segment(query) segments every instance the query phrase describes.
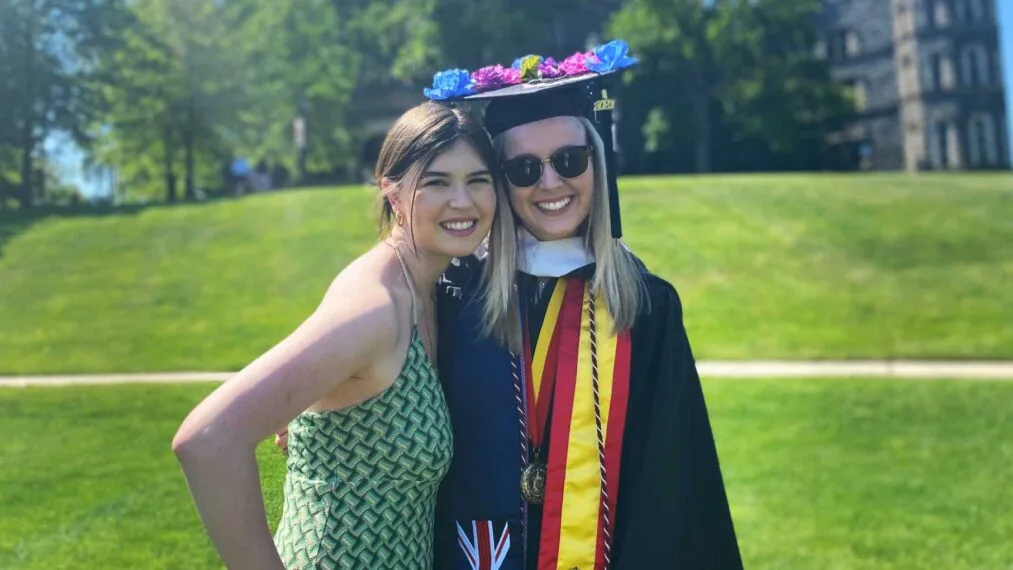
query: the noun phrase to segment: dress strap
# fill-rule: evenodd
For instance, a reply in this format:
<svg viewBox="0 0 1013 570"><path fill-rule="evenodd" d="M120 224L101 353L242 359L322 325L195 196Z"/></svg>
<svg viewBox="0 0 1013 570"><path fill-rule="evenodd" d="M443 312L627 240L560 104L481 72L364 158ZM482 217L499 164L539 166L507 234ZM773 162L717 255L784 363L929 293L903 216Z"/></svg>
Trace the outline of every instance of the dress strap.
<svg viewBox="0 0 1013 570"><path fill-rule="evenodd" d="M417 326L417 310L416 293L411 275L408 270L407 265L400 251L395 246L391 246L395 253L398 259L400 264L409 289L412 296L412 322L413 326Z"/></svg>

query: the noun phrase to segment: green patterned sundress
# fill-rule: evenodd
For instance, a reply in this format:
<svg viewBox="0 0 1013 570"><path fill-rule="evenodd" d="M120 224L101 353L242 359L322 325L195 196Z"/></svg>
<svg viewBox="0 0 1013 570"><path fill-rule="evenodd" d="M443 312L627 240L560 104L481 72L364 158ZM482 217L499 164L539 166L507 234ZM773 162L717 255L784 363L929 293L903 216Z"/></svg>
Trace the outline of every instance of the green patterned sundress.
<svg viewBox="0 0 1013 570"><path fill-rule="evenodd" d="M284 489L284 510L274 540L287 569L432 569L435 505L438 486L448 470L452 454L452 435L448 411L435 370L426 353L415 326L403 369L390 388L366 402L341 410L324 412L304 412L289 424L287 472Z"/></svg>

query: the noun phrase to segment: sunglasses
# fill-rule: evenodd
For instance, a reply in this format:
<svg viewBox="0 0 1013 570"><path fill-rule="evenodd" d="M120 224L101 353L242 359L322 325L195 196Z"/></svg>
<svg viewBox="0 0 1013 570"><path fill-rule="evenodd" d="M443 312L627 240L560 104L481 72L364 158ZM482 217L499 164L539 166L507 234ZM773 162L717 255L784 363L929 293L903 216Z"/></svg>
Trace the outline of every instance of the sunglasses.
<svg viewBox="0 0 1013 570"><path fill-rule="evenodd" d="M506 161L502 164L503 171L508 181L513 185L519 187L527 187L534 186L542 177L544 164L549 163L558 175L564 178L574 178L583 174L587 170L590 158L594 152L591 144L582 146L570 146L557 149L548 159L543 159L530 155L521 155Z"/></svg>

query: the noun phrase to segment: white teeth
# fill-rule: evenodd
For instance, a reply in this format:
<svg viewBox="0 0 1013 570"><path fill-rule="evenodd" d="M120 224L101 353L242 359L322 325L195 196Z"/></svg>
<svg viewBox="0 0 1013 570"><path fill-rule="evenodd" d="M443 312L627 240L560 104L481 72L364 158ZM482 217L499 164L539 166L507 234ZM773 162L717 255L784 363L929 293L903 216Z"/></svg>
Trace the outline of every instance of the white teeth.
<svg viewBox="0 0 1013 570"><path fill-rule="evenodd" d="M474 219L469 221L446 222L441 225L447 229L454 231L464 231L472 228L475 224Z"/></svg>
<svg viewBox="0 0 1013 570"><path fill-rule="evenodd" d="M572 201L572 197L567 197L565 198L551 202L541 202L536 204L538 208L549 211L556 211L560 210L568 205Z"/></svg>

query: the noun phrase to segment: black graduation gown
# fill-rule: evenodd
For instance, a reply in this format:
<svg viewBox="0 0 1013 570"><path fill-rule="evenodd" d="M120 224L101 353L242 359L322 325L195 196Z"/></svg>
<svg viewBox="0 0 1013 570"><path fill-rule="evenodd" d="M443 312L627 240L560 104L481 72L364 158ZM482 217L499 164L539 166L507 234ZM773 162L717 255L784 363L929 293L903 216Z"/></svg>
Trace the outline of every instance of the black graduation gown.
<svg viewBox="0 0 1013 570"><path fill-rule="evenodd" d="M639 316L631 332L631 364L630 389L612 546L613 570L657 568L735 570L742 566L701 385L683 323L681 301L673 286L644 269L644 276L650 307ZM441 287L440 313L440 354L441 378L449 378L454 348L451 328L455 322L454 287L477 287L475 274L481 265L471 258L447 274L454 283ZM439 506L437 520L437 568L443 552L453 548L451 533L441 532L450 526L445 505ZM532 508L527 523L530 546L539 544L541 508ZM535 332L543 317L548 298L545 294L538 305L528 302L531 330ZM526 568L536 568L537 548L529 547ZM534 278L522 275L521 286L531 292ZM450 502L453 488L441 491L441 502ZM519 473L509 480L514 489L519 489ZM477 426L459 426L463 429L481 429Z"/></svg>

